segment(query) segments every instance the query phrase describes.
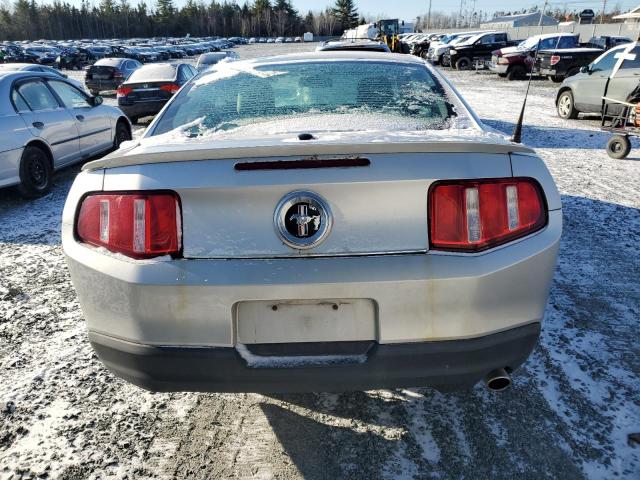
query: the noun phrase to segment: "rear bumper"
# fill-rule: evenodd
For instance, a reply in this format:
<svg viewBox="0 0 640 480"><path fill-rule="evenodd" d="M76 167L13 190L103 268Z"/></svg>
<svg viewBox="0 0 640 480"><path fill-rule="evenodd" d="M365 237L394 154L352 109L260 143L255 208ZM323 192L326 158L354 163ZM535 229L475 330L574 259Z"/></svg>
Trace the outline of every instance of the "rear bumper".
<svg viewBox="0 0 640 480"><path fill-rule="evenodd" d="M550 224L545 230L504 248L475 256L423 254L314 258L207 260L164 260L130 261L78 244L67 229L63 229L63 245L68 258L68 266L90 331L142 344L199 347L234 347L238 341L238 308L246 302L274 302L278 304L289 300L368 299L374 304L373 335L348 340L374 340L382 344L392 344L450 340L479 337L540 321L543 317L555 265L561 230L561 211L552 211L549 216ZM285 332L281 342L320 341L315 338L301 340L292 332ZM333 330L327 330L322 341L347 340ZM261 343L264 337L258 337L254 343Z"/></svg>
<svg viewBox="0 0 640 480"><path fill-rule="evenodd" d="M535 346L540 333L540 322L535 322L517 328L476 338L445 341L381 345L374 342L364 361L332 366L313 366L278 368L251 368L235 348L227 347L186 348L167 346L154 346L134 343L95 333L89 333L90 340L100 359L116 375L144 389L157 391L264 392L340 391L429 386L448 391L471 387L493 369L501 367L514 371L525 361Z"/></svg>
<svg viewBox="0 0 640 480"><path fill-rule="evenodd" d="M123 79L117 80L104 80L92 79L88 79L84 81L86 86L89 90L106 91L116 90L119 86L124 80Z"/></svg>
<svg viewBox="0 0 640 480"><path fill-rule="evenodd" d="M119 103L119 107L127 116L132 117L140 117L154 115L158 113L164 106L168 100L155 100L153 101L137 102L130 105L122 104Z"/></svg>

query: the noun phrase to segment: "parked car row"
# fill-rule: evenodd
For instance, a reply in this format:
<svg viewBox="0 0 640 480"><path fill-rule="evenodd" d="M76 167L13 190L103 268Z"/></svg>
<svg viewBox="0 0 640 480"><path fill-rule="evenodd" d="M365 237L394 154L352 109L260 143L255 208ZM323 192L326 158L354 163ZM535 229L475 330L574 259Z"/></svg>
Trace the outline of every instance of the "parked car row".
<svg viewBox="0 0 640 480"><path fill-rule="evenodd" d="M299 43L303 42L303 38L299 36L295 37L252 37L246 42L250 44L261 43Z"/></svg>
<svg viewBox="0 0 640 480"><path fill-rule="evenodd" d="M543 76L561 84L555 98L555 106L559 117L567 119L577 119L580 114L602 114L605 94L609 101L608 114L615 115L626 106L640 105L640 46L636 46L630 38L619 36L608 36L592 37L588 42L580 43L578 34L568 33L554 33L537 35L516 43L508 40L505 32L462 32L442 37L418 35L413 53L442 66L449 66L461 70L472 68L485 68L509 80L524 79L531 75ZM496 44L502 44L502 48L491 50Z"/></svg>
<svg viewBox="0 0 640 480"><path fill-rule="evenodd" d="M8 42L0 43L0 63L29 63L52 66L57 68L72 69L82 68L104 58L112 57L127 58L143 63L180 59L188 57L235 47L236 45L248 43L246 39L239 37L232 37L228 39L214 38L189 38L106 40L93 40L89 39L68 41Z"/></svg>
<svg viewBox="0 0 640 480"><path fill-rule="evenodd" d="M631 42L631 38L619 36L606 36L592 37L588 42L580 43L578 34L569 33L557 33L537 35L524 40L511 40L505 31L478 31L458 32L446 35L438 34L415 34L402 37L403 51L422 57L437 65L448 66L457 69L488 69L509 80L524 79L530 74L544 76L555 82L562 82L565 78L577 74L583 66L589 64L605 51L622 44Z"/></svg>

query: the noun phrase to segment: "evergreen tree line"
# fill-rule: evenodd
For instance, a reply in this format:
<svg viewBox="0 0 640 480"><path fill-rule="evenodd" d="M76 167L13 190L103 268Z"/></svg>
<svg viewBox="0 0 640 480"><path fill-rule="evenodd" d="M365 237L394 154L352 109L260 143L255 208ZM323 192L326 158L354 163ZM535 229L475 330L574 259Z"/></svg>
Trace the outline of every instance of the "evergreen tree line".
<svg viewBox="0 0 640 480"><path fill-rule="evenodd" d="M172 0L139 0L136 5L127 0L103 0L97 5L90 5L88 0L83 0L79 7L62 0L57 0L50 4L39 4L34 0L17 0L12 3L0 3L0 40L24 40L57 39L163 37L172 36L242 36L246 37L271 36L296 36L308 31L321 36L341 35L344 30L358 24L358 14L353 0L336 0L335 5L318 12L310 12L303 16L294 8L290 0L248 0L241 5L227 0L189 0L181 7L176 7Z"/></svg>

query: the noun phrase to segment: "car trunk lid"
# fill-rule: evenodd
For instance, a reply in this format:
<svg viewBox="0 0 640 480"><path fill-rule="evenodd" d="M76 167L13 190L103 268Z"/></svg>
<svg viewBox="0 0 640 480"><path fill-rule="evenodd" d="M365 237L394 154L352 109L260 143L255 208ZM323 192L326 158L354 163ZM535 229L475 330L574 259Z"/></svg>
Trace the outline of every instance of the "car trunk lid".
<svg viewBox="0 0 640 480"><path fill-rule="evenodd" d="M482 137L471 140L414 141L365 143L351 142L324 144L302 142L253 146L247 141L240 147L152 151L155 147L149 147L146 153L117 156L90 164L89 169L107 165L104 190L167 189L176 191L182 200L183 254L185 258L273 258L325 256L397 254L426 251L428 247L427 216L427 196L430 185L437 180L511 176L509 151L531 151L515 144L482 141ZM308 248L288 242L278 224L282 216L295 229L296 216L321 217L320 221L331 222L328 233L320 242ZM309 208L309 196L320 198L326 207L325 217ZM278 208L295 191L295 201L284 210Z"/></svg>
<svg viewBox="0 0 640 480"><path fill-rule="evenodd" d="M113 80L117 73L121 73L117 68L113 66L94 65L88 68L87 75L87 79L101 80Z"/></svg>

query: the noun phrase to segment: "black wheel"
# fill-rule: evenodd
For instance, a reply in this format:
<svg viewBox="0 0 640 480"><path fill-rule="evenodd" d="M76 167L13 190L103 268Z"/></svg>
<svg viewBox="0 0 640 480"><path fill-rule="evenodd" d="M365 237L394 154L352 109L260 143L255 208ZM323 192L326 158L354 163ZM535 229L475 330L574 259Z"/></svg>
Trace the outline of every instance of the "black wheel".
<svg viewBox="0 0 640 480"><path fill-rule="evenodd" d="M93 90L90 90L91 95L94 96L98 96L100 92L101 91L97 90L91 89Z"/></svg>
<svg viewBox="0 0 640 480"><path fill-rule="evenodd" d="M550 76L548 77L552 82L557 83L561 83L564 79L564 77L558 76Z"/></svg>
<svg viewBox="0 0 640 480"><path fill-rule="evenodd" d="M497 74L499 78L506 78L507 76L507 74L505 73L499 73Z"/></svg>
<svg viewBox="0 0 640 480"><path fill-rule="evenodd" d="M562 92L557 102L557 112L560 117L566 119L575 119L578 117L579 111L575 108L573 96L571 90L567 90Z"/></svg>
<svg viewBox="0 0 640 480"><path fill-rule="evenodd" d="M424 50L420 53L420 57L427 61L428 58L428 50Z"/></svg>
<svg viewBox="0 0 640 480"><path fill-rule="evenodd" d="M44 195L50 191L52 184L53 169L48 156L42 149L34 146L26 146L21 157L19 172L21 182L18 188L21 195L26 198L36 198Z"/></svg>
<svg viewBox="0 0 640 480"><path fill-rule="evenodd" d="M138 118L137 116L129 116L129 118L132 124L137 124L139 119Z"/></svg>
<svg viewBox="0 0 640 480"><path fill-rule="evenodd" d="M458 59L455 64L455 68L458 70L465 70L471 67L471 60L467 57L463 57L459 59Z"/></svg>
<svg viewBox="0 0 640 480"><path fill-rule="evenodd" d="M612 158L617 159L621 159L625 158L629 155L631 148L631 143L628 136L619 135L615 135L608 141L606 149L608 155Z"/></svg>
<svg viewBox="0 0 640 480"><path fill-rule="evenodd" d="M117 124L115 133L114 138L114 149L118 149L122 143L126 141L131 140L131 134L128 127L124 121L120 120Z"/></svg>
<svg viewBox="0 0 640 480"><path fill-rule="evenodd" d="M526 69L521 65L514 65L508 70L507 74L507 78L509 81L518 80L522 80L526 78Z"/></svg>

